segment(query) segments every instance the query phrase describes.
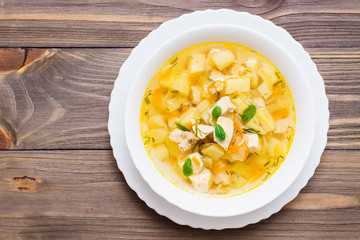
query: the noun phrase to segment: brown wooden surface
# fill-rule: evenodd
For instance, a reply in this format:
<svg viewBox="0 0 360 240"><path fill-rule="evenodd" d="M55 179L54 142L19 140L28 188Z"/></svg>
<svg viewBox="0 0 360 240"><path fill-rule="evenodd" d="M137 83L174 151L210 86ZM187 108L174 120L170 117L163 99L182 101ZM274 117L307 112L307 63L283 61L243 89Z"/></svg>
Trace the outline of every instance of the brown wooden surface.
<svg viewBox="0 0 360 240"><path fill-rule="evenodd" d="M360 239L360 1L250 1L130 1L98 0L80 1L0 0L0 48L0 96L0 150L0 182L0 239L235 239ZM146 206L127 185L112 156L107 127L109 97L120 66L140 40L163 22L185 13L209 8L226 8L258 14L289 31L309 52L324 79L330 104L330 127L327 146L315 174L296 199L268 219L241 229L218 231L205 231L175 224Z"/></svg>

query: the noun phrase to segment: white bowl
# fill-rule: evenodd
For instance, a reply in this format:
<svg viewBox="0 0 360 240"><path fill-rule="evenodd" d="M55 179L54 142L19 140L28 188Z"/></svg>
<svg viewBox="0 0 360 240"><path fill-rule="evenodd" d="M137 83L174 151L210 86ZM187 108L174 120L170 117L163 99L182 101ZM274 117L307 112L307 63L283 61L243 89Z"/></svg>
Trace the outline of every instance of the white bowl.
<svg viewBox="0 0 360 240"><path fill-rule="evenodd" d="M302 70L296 62L296 56L292 56L274 41L261 33L248 28L232 25L208 25L197 28L193 28L173 37L163 44L149 56L144 56L144 60L141 66L132 66L139 69L128 96L125 112L125 134L129 150L134 164L144 179L155 192L171 203L187 211L205 216L218 217L226 217L238 215L253 211L269 203L285 191L293 182L300 173L309 155L314 138L315 118L313 102L308 82ZM241 194L221 197L215 197L186 190L175 185L162 175L149 157L143 144L140 131L140 108L144 92L152 76L164 62L178 52L188 47L201 43L214 41L237 43L248 47L258 52L270 60L281 72L287 81L294 97L296 112L296 130L291 148L284 162L274 174L264 183L249 191Z"/></svg>

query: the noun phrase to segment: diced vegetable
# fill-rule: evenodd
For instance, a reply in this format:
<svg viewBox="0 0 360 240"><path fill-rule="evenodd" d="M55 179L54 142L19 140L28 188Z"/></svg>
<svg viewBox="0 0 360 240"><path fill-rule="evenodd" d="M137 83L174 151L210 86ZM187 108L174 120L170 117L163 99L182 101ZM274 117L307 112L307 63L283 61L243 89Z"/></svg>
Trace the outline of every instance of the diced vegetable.
<svg viewBox="0 0 360 240"><path fill-rule="evenodd" d="M268 154L271 156L276 157L281 154L284 154L286 147L286 145L282 144L281 141L276 138L273 137L268 140Z"/></svg>
<svg viewBox="0 0 360 240"><path fill-rule="evenodd" d="M275 128L275 123L272 117L269 112L265 109L261 109L257 111L256 115L262 128L264 129L265 133L267 133L274 130Z"/></svg>
<svg viewBox="0 0 360 240"><path fill-rule="evenodd" d="M158 128L156 129L152 129L149 131L149 135L153 138L154 138L154 143L163 143L168 136L169 135L169 131L166 129L162 128Z"/></svg>
<svg viewBox="0 0 360 240"><path fill-rule="evenodd" d="M259 92L264 98L264 99L268 99L272 94L273 93L271 89L270 89L268 85L264 80L258 87L257 89Z"/></svg>
<svg viewBox="0 0 360 240"><path fill-rule="evenodd" d="M233 53L229 50L221 50L212 54L210 57L214 62L217 68L221 71L225 68L234 63L235 59L235 57Z"/></svg>
<svg viewBox="0 0 360 240"><path fill-rule="evenodd" d="M189 96L190 92L190 85L189 76L185 73L172 73L169 78L162 78L160 82L160 84L161 86L169 89L178 91L180 93L185 96Z"/></svg>
<svg viewBox="0 0 360 240"><path fill-rule="evenodd" d="M188 98L185 97L178 94L174 94L169 91L167 95L164 98L164 107L167 112L172 112L179 109L184 103L188 102Z"/></svg>
<svg viewBox="0 0 360 240"><path fill-rule="evenodd" d="M247 179L247 180L251 179L252 175L252 170L249 166L248 164L238 161L236 161L233 165L232 170L234 171L241 176Z"/></svg>
<svg viewBox="0 0 360 240"><path fill-rule="evenodd" d="M208 157L205 157L202 159L204 163L206 168L211 169L212 169L213 165L213 159Z"/></svg>
<svg viewBox="0 0 360 240"><path fill-rule="evenodd" d="M211 158L215 160L219 159L223 154L224 156L225 151L221 146L215 143L216 144L212 144L203 148L201 151L203 155Z"/></svg>
<svg viewBox="0 0 360 240"><path fill-rule="evenodd" d="M169 152L165 144L160 144L153 146L153 147L150 151L150 155L153 157L162 161L167 159L169 156Z"/></svg>
<svg viewBox="0 0 360 240"><path fill-rule="evenodd" d="M196 110L196 109L192 107L193 108L190 108L185 112L181 115L179 122L185 125L190 123L191 119L199 119L199 114Z"/></svg>
<svg viewBox="0 0 360 240"><path fill-rule="evenodd" d="M188 67L191 74L196 73L198 73L204 71L205 67L205 63L206 55L201 53L195 53L190 56Z"/></svg>
<svg viewBox="0 0 360 240"><path fill-rule="evenodd" d="M196 110L200 113L203 113L206 109L210 107L210 101L207 99L206 99L202 101L196 106Z"/></svg>
<svg viewBox="0 0 360 240"><path fill-rule="evenodd" d="M207 108L207 109L203 111L204 112L200 114L201 119L203 119L206 124L209 124L210 120L210 116L208 112L208 110L211 108Z"/></svg>
<svg viewBox="0 0 360 240"><path fill-rule="evenodd" d="M292 104L291 99L287 96L282 96L277 98L279 99L273 103L268 105L267 108L271 114L281 109L288 108L290 108Z"/></svg>
<svg viewBox="0 0 360 240"><path fill-rule="evenodd" d="M233 97L232 101L236 106L236 107L235 111L241 115L243 112L249 105L241 96L238 96L234 98Z"/></svg>
<svg viewBox="0 0 360 240"><path fill-rule="evenodd" d="M152 128L166 128L166 123L163 117L163 115L157 114L159 115L155 115L151 117L150 118L148 122L149 127Z"/></svg>
<svg viewBox="0 0 360 240"><path fill-rule="evenodd" d="M227 94L231 94L237 92L249 92L250 90L250 78L248 77L232 77L226 79L225 89L225 93Z"/></svg>
<svg viewBox="0 0 360 240"><path fill-rule="evenodd" d="M177 143L173 141L171 141L169 137L166 137L165 140L165 144L168 150L171 155L177 158L182 155L182 153L179 148Z"/></svg>
<svg viewBox="0 0 360 240"><path fill-rule="evenodd" d="M232 185L235 189L239 189L245 187L248 182L248 180L247 180L239 174L234 174L232 177Z"/></svg>
<svg viewBox="0 0 360 240"><path fill-rule="evenodd" d="M259 132L261 133L259 134L265 134L265 133L264 129L260 126L257 116L255 114L255 117L250 120L250 121L245 124L245 127L251 129L253 129Z"/></svg>
<svg viewBox="0 0 360 240"><path fill-rule="evenodd" d="M264 63L263 63L261 67L258 71L258 75L267 83L270 88L272 88L273 84L275 84L277 82L277 78L275 74L275 71L273 67L268 65Z"/></svg>

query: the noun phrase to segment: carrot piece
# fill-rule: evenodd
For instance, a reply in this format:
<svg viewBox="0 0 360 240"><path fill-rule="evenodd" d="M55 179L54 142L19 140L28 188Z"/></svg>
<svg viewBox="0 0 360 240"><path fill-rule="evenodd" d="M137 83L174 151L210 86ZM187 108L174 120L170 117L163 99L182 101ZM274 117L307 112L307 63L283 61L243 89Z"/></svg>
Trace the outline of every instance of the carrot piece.
<svg viewBox="0 0 360 240"><path fill-rule="evenodd" d="M177 160L175 157L171 157L171 163L174 164L178 161Z"/></svg>
<svg viewBox="0 0 360 240"><path fill-rule="evenodd" d="M152 103L153 101L153 106L162 106L162 98L163 94L162 92L162 88L158 88L156 89L155 89L151 97Z"/></svg>
<svg viewBox="0 0 360 240"><path fill-rule="evenodd" d="M282 87L278 85L279 86L277 86L273 88L273 92L272 97L275 96L282 95L282 94L284 90L284 88L282 88Z"/></svg>
<svg viewBox="0 0 360 240"><path fill-rule="evenodd" d="M165 115L164 116L163 118L165 121L173 117L178 116L181 114L177 111L175 111L170 113L169 113Z"/></svg>
<svg viewBox="0 0 360 240"><path fill-rule="evenodd" d="M212 170L212 173L216 174L217 173L225 171L230 169L230 166L223 160L218 160L214 162Z"/></svg>
<svg viewBox="0 0 360 240"><path fill-rule="evenodd" d="M273 116L274 120L283 119L281 118L286 118L289 114L289 110L288 108L284 108L279 110L274 113L273 112Z"/></svg>
<svg viewBox="0 0 360 240"><path fill-rule="evenodd" d="M234 127L238 132L242 133L242 129L240 124L239 123L236 119L237 118L233 117Z"/></svg>
<svg viewBox="0 0 360 240"><path fill-rule="evenodd" d="M189 105L185 104L183 104L182 107L181 111L183 112L187 110L189 107Z"/></svg>

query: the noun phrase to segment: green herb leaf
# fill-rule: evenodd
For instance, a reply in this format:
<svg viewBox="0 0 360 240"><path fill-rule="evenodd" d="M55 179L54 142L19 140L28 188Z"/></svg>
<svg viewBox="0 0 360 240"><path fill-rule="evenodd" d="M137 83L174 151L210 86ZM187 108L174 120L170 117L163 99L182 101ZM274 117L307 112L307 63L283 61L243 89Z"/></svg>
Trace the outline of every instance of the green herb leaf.
<svg viewBox="0 0 360 240"><path fill-rule="evenodd" d="M243 122L247 122L249 121L255 116L256 112L256 106L254 105L250 105L243 111L243 115L242 113L241 118Z"/></svg>
<svg viewBox="0 0 360 240"><path fill-rule="evenodd" d="M177 90L171 90L170 92L173 94L179 93L179 91Z"/></svg>
<svg viewBox="0 0 360 240"><path fill-rule="evenodd" d="M176 126L181 130L184 131L189 131L190 132L189 128L188 128L184 125L177 121L175 121Z"/></svg>
<svg viewBox="0 0 360 240"><path fill-rule="evenodd" d="M217 106L213 108L212 113L212 119L213 121L219 117L222 113L222 111L221 107Z"/></svg>
<svg viewBox="0 0 360 240"><path fill-rule="evenodd" d="M187 158L182 168L183 170L183 174L188 177L192 175L193 171L192 162L190 158Z"/></svg>
<svg viewBox="0 0 360 240"><path fill-rule="evenodd" d="M245 128L241 130L245 133L251 133L261 135L259 131L252 128Z"/></svg>
<svg viewBox="0 0 360 240"><path fill-rule="evenodd" d="M216 139L217 137L220 141L224 141L226 137L226 135L224 129L219 124L215 123L215 133Z"/></svg>

